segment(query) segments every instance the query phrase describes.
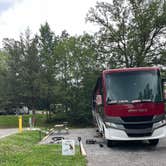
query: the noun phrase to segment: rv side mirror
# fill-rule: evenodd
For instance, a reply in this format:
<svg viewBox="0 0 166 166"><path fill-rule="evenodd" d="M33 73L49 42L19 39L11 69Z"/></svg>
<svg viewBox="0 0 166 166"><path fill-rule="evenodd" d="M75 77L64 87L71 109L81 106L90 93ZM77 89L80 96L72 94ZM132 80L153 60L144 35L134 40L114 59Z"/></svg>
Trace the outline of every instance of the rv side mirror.
<svg viewBox="0 0 166 166"><path fill-rule="evenodd" d="M99 105L97 106L102 105L102 95L96 95L96 104Z"/></svg>
<svg viewBox="0 0 166 166"><path fill-rule="evenodd" d="M162 85L163 93L164 101L166 101L166 79L162 79Z"/></svg>

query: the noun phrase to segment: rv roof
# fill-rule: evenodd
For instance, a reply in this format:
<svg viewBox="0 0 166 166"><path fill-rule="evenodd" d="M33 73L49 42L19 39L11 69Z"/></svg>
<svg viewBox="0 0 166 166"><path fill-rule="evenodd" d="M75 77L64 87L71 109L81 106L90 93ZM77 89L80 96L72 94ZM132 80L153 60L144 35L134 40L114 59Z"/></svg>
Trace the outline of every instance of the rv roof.
<svg viewBox="0 0 166 166"><path fill-rule="evenodd" d="M160 68L158 67L137 67L133 68L126 68L112 69L105 70L104 69L103 74L116 72L120 72L133 71L142 71L155 70L160 70Z"/></svg>

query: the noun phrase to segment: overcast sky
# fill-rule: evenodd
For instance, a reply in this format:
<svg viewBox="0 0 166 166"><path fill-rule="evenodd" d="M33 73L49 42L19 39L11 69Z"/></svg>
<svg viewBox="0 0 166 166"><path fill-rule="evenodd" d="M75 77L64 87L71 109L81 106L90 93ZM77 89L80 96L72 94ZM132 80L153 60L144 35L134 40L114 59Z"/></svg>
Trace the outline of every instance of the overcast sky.
<svg viewBox="0 0 166 166"><path fill-rule="evenodd" d="M88 11L90 7L94 7L97 0L0 0L0 47L2 47L2 39L7 37L12 38L18 39L19 35L25 31L28 26L33 33L37 33L41 24L43 24L47 21L54 32L58 35L64 30L67 30L68 33L72 35L78 35L83 34L84 31L92 33L98 28L93 25L89 23L85 23L85 18ZM103 1L99 0L97 1Z"/></svg>

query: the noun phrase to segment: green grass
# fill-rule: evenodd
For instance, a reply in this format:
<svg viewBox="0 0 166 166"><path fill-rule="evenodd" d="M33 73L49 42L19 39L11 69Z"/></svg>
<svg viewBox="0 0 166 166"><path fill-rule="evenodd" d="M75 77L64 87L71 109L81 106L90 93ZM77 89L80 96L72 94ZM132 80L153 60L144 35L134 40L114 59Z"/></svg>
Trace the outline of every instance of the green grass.
<svg viewBox="0 0 166 166"><path fill-rule="evenodd" d="M78 147L76 149L76 155L72 156L62 156L61 153L61 145L41 145L37 144L39 140L39 133L35 131L27 131L20 134L18 134L7 137L0 140L0 166L85 166L86 164L86 159L82 156L81 156L79 152Z"/></svg>
<svg viewBox="0 0 166 166"><path fill-rule="evenodd" d="M68 126L71 128L86 127L93 126L88 123L84 123L77 120L77 124L76 121L73 120L71 121L72 118L67 116L65 113L56 113L58 114L53 114L49 120L48 122L47 119L47 115L39 114L35 114L35 127L50 128L51 128L56 124L60 124L64 122L68 122ZM18 126L18 116L14 115L0 115L0 128L17 128ZM23 115L23 127L29 127L29 117L32 117L32 115ZM81 123L78 123L79 122Z"/></svg>
<svg viewBox="0 0 166 166"><path fill-rule="evenodd" d="M0 128L17 128L18 126L18 116L14 115L4 115L2 116L1 114L0 119ZM49 125L46 122L46 115L44 115L36 114L35 116L36 124L35 122L37 128L38 127L43 127L43 126L47 127ZM32 117L32 115L23 115L23 127L29 127L29 117Z"/></svg>

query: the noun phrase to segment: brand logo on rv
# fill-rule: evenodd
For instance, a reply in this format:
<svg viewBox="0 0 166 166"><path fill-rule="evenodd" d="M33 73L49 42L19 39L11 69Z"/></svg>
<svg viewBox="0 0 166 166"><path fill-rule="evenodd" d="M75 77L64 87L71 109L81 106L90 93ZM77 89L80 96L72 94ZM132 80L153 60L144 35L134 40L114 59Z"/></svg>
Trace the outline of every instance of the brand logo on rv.
<svg viewBox="0 0 166 166"><path fill-rule="evenodd" d="M129 109L128 112L147 112L149 110L145 109Z"/></svg>

